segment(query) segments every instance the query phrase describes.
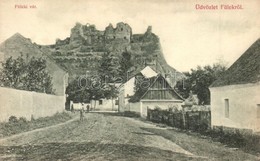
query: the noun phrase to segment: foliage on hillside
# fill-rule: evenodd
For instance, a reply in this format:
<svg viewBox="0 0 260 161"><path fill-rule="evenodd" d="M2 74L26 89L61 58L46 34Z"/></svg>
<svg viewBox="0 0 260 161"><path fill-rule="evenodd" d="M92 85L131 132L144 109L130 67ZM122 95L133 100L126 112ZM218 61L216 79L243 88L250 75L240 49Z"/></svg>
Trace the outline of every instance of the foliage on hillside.
<svg viewBox="0 0 260 161"><path fill-rule="evenodd" d="M51 55L56 61L59 65L63 67L69 72L70 76L75 78L78 76L83 75L88 71L95 73L99 72L103 62L102 57L105 55L113 55L109 61L114 61L115 66L122 57L126 57L124 61L120 63L122 68L122 63L125 63L126 67L132 66L133 70L137 71L143 68L148 65L156 67L158 71L163 74L167 74L171 73L172 75L176 74L178 78L183 77L182 73L178 72L173 68L168 65L164 57L161 49L159 37L152 32L152 28L148 27L147 31L145 33L141 34L123 33L127 35L127 39L122 38L118 35L113 36L109 35L105 36L108 32L108 27L104 32L96 29L92 27L78 24L73 29L70 36L64 40L60 40L56 42L56 44L48 46L42 46L42 50L48 53L51 53ZM125 77L125 69L119 73L119 75ZM131 26L124 24L127 28ZM126 53L131 55L123 55ZM123 70L118 68L117 68L117 70ZM86 40L81 40L86 38Z"/></svg>
<svg viewBox="0 0 260 161"><path fill-rule="evenodd" d="M111 53L107 53L103 55L100 61L100 65L98 69L98 74L93 74L93 72L86 73L88 75L78 77L69 83L69 85L66 90L66 94L68 94L67 101L80 102L88 102L91 100L98 100L103 98L112 99L117 97L118 91L117 87L114 85L117 83L123 83L126 79L127 75L126 75L128 71L131 66L131 56L128 52L123 52L121 58L117 58Z"/></svg>

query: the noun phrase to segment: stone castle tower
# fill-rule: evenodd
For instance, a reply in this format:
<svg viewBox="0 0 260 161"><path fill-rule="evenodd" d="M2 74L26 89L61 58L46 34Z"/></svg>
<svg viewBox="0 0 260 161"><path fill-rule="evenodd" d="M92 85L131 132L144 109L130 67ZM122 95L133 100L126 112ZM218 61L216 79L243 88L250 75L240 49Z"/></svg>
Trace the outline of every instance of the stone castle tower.
<svg viewBox="0 0 260 161"><path fill-rule="evenodd" d="M95 25L91 25L89 24L83 25L79 23L75 23L77 24L71 29L70 42L70 44L74 45L78 44L79 45L83 44L86 45L92 45L96 43L102 43L110 41L117 40L121 41L130 42L131 40L132 35L132 31L131 27L127 24L122 22L119 23L118 22L115 28L110 23L105 29L105 31L100 31L95 28Z"/></svg>

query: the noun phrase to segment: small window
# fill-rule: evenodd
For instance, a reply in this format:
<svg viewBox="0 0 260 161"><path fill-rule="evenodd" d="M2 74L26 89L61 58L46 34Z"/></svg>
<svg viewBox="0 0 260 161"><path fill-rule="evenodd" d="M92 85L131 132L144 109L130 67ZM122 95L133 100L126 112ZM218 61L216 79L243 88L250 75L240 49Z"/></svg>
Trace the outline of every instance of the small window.
<svg viewBox="0 0 260 161"><path fill-rule="evenodd" d="M225 99L225 117L228 118L229 118L229 99Z"/></svg>
<svg viewBox="0 0 260 161"><path fill-rule="evenodd" d="M103 101L101 100L99 100L99 105L102 105L103 103Z"/></svg>
<svg viewBox="0 0 260 161"><path fill-rule="evenodd" d="M123 28L121 28L121 31L123 31Z"/></svg>
<svg viewBox="0 0 260 161"><path fill-rule="evenodd" d="M260 104L257 104L257 118L260 118Z"/></svg>
<svg viewBox="0 0 260 161"><path fill-rule="evenodd" d="M126 39L126 37L123 38Z"/></svg>

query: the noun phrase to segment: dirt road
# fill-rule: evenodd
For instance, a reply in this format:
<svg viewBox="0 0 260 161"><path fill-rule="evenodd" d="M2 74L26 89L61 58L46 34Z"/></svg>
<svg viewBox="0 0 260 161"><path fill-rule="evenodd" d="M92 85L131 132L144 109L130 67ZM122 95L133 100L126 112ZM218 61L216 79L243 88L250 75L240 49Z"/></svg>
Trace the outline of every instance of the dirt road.
<svg viewBox="0 0 260 161"><path fill-rule="evenodd" d="M7 138L0 140L0 160L84 160L221 160L222 156L216 155L210 155L197 150L204 147L196 147L194 140L199 139L188 136L182 135L181 140L173 141L167 138L161 133L165 134L169 132L167 129L157 127L152 124L146 123L142 121L130 118L118 116L113 116L113 114L108 114L86 113L83 122L81 122L77 119L60 125L30 132ZM202 139L203 145L210 146L207 148L212 148L212 151L218 151L218 148L223 150L227 158L239 160L257 160L257 157L240 151L232 151L222 145L216 145L207 141ZM185 143L182 141L189 141L191 138L191 144L188 149L186 145L184 149L180 143ZM172 131L169 135L180 135L179 133Z"/></svg>

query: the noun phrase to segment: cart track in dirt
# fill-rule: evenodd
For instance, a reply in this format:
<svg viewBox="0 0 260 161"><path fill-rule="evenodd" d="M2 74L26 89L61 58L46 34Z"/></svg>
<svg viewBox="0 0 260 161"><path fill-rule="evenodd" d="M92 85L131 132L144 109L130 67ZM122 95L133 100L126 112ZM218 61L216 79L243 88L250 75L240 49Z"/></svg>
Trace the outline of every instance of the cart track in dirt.
<svg viewBox="0 0 260 161"><path fill-rule="evenodd" d="M160 130L165 131L165 129L139 120L125 117L117 116L115 114L103 113L86 113L83 121L79 121L79 117L74 118L66 122L56 125L35 130L4 138L0 140L0 160L65 160L216 160L207 156L203 156L197 153L196 154L185 149L179 144L172 141L151 130Z"/></svg>

